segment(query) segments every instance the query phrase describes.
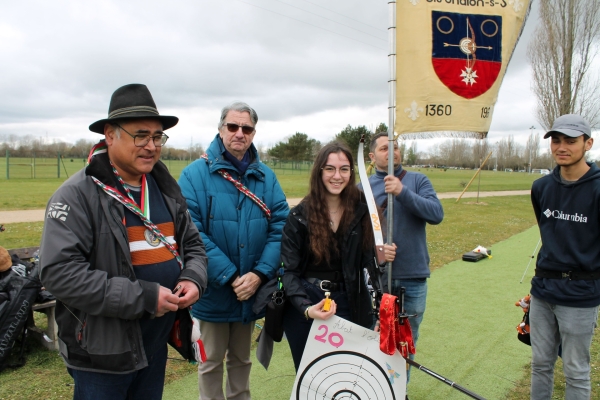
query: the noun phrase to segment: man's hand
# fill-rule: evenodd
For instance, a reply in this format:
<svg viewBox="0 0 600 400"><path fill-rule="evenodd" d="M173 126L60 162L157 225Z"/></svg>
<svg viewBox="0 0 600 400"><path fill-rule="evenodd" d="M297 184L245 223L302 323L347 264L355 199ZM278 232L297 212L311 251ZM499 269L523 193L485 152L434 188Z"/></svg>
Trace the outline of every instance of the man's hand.
<svg viewBox="0 0 600 400"><path fill-rule="evenodd" d="M246 274L241 276L240 276L233 281L232 286L236 295L239 301L244 301L249 299L257 290L261 283L261 279L255 273L250 272Z"/></svg>
<svg viewBox="0 0 600 400"><path fill-rule="evenodd" d="M186 280L179 281L177 287L181 288L174 292L174 294L179 297L179 303L178 308L181 309L186 308L194 304L199 298L199 292L198 288L194 282Z"/></svg>
<svg viewBox="0 0 600 400"><path fill-rule="evenodd" d="M392 245L386 244L383 245L385 256L386 263L387 262L393 262L395 258L397 247L394 243L390 244Z"/></svg>
<svg viewBox="0 0 600 400"><path fill-rule="evenodd" d="M177 310L180 300L177 295L172 293L171 289L161 286L160 285L158 295L158 301L157 308L155 313L155 317L160 317L164 315L168 312L172 312Z"/></svg>
<svg viewBox="0 0 600 400"><path fill-rule="evenodd" d="M403 186L400 180L396 177L392 175L388 175L384 178L385 192L386 193L391 193L395 196L398 196L401 192L403 188Z"/></svg>

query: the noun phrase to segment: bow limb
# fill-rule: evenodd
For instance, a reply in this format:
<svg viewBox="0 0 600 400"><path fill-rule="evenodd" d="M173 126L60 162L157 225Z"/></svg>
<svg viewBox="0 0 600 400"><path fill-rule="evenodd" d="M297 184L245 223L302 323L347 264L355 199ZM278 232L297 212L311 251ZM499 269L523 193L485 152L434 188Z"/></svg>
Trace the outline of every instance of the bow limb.
<svg viewBox="0 0 600 400"><path fill-rule="evenodd" d="M375 241L376 257L379 265L385 263L385 255L383 247L384 243L379 215L366 170L364 156L364 143L365 139L363 134L360 140L357 159L359 175L369 211Z"/></svg>

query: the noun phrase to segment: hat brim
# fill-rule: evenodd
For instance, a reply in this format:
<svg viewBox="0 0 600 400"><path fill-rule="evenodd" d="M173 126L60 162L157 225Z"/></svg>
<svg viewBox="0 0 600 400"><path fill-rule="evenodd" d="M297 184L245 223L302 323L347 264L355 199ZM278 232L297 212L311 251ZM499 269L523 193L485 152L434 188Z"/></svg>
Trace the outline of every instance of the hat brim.
<svg viewBox="0 0 600 400"><path fill-rule="evenodd" d="M89 126L89 130L96 133L104 134L104 127L106 123L122 122L126 120L139 119L157 119L161 122L163 131L171 128L177 124L179 120L178 117L172 116L161 116L153 114L145 113L130 113L121 117L102 119L93 123Z"/></svg>
<svg viewBox="0 0 600 400"><path fill-rule="evenodd" d="M576 130L569 129L563 128L559 129L555 129L548 132L544 135L544 139L545 139L551 136L555 133L563 134L570 137L575 138L583 135L586 133Z"/></svg>

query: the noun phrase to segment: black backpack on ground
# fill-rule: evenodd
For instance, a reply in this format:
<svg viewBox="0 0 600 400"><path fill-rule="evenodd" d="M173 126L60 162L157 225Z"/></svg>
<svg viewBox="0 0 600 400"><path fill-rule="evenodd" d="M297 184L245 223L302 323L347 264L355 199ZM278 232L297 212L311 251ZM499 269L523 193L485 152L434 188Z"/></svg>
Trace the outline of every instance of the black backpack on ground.
<svg viewBox="0 0 600 400"><path fill-rule="evenodd" d="M38 270L36 264L27 276L22 276L11 269L0 274L0 371L8 367L15 368L25 365L24 349L27 332L27 320L32 313L31 308L42 286L38 276ZM16 363L10 364L7 362L16 340L20 337L20 346L18 360Z"/></svg>

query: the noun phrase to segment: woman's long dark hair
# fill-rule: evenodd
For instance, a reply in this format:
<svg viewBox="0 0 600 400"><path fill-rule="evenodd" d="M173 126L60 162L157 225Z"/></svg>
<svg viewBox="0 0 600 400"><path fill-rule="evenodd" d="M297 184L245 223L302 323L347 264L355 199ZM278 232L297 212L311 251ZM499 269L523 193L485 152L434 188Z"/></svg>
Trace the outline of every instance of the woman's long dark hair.
<svg viewBox="0 0 600 400"><path fill-rule="evenodd" d="M303 200L307 215L309 229L310 249L313 254L313 263L318 264L325 260L329 264L331 252L338 251L337 246L332 246L334 234L330 226L330 218L326 198L328 192L322 180L322 168L326 165L329 155L343 153L347 158L351 167L351 173L347 185L340 194L340 210L342 215L338 229L345 230L353 218L357 203L361 201L362 193L356 186L356 177L354 160L350 150L345 144L338 142L333 142L324 146L317 155L311 172L309 184L309 193ZM370 224L370 219L367 214L362 222L364 235L363 249L367 249L373 246L374 241Z"/></svg>

